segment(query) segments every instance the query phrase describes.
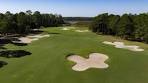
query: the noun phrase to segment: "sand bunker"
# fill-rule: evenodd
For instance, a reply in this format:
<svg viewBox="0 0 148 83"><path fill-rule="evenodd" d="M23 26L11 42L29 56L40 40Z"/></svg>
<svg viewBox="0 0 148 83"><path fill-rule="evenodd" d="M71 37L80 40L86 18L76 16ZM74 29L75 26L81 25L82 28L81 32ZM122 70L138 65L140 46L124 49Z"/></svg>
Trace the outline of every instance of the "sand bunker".
<svg viewBox="0 0 148 83"><path fill-rule="evenodd" d="M73 30L77 32L89 32L89 30L74 30L77 28L73 27L65 27L60 30L66 30L64 31L69 30Z"/></svg>
<svg viewBox="0 0 148 83"><path fill-rule="evenodd" d="M120 48L127 49L133 51L144 51L144 49L142 49L138 46L134 45L126 45L122 42L111 42L105 41L102 43L110 45L114 45L116 48Z"/></svg>
<svg viewBox="0 0 148 83"><path fill-rule="evenodd" d="M18 38L19 41L14 41L12 42L19 43L32 43L30 42L35 41L41 39L39 38L50 37L50 35L34 35L30 36L22 37Z"/></svg>
<svg viewBox="0 0 148 83"><path fill-rule="evenodd" d="M89 30L74 30L77 32L89 32Z"/></svg>
<svg viewBox="0 0 148 83"><path fill-rule="evenodd" d="M72 69L76 71L84 71L90 68L107 68L110 66L104 62L108 59L108 56L103 54L97 53L93 53L91 54L90 54L88 59L86 59L80 56L76 55L72 55L66 58L70 61L72 61L76 63L77 64L73 66Z"/></svg>
<svg viewBox="0 0 148 83"><path fill-rule="evenodd" d="M62 28L62 30L71 30L68 28Z"/></svg>
<svg viewBox="0 0 148 83"><path fill-rule="evenodd" d="M40 39L38 38L50 37L50 35L35 35L31 36L26 36L29 38L37 38Z"/></svg>
<svg viewBox="0 0 148 83"><path fill-rule="evenodd" d="M66 27L62 28L62 30L71 30L76 28L73 27Z"/></svg>

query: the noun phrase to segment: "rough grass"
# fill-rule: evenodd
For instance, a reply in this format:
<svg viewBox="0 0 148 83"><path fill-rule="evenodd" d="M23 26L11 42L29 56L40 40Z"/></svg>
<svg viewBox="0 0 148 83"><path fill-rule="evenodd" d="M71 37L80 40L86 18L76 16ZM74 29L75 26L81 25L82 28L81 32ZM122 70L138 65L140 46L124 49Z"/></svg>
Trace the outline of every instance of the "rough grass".
<svg viewBox="0 0 148 83"><path fill-rule="evenodd" d="M103 41L114 41L119 39L114 37L109 36L105 36L97 35L93 33L89 32L85 33L81 33L73 31L63 31L58 28L48 28L43 30L47 31L47 32L52 36L48 38L43 38L38 41L35 41L27 46L20 47L9 44L5 46L7 49L12 50L24 50L28 51L32 53L32 55L23 57L21 58L11 58L9 59L0 57L0 61L1 60L8 62L8 65L4 66L5 67L0 68L0 83L148 83L148 45L142 43L136 42L131 42L123 40L119 40L125 42L128 44L132 44L139 45L144 48L145 48L145 52L133 52L128 50L115 48L112 46L102 44ZM109 56L109 60L105 62L110 65L108 69L90 69L86 71L80 72L73 71L71 68L74 63L67 61L66 58L67 55L72 53L87 57L89 53L93 53L91 52L96 52L105 54ZM57 34L52 34L55 33Z"/></svg>

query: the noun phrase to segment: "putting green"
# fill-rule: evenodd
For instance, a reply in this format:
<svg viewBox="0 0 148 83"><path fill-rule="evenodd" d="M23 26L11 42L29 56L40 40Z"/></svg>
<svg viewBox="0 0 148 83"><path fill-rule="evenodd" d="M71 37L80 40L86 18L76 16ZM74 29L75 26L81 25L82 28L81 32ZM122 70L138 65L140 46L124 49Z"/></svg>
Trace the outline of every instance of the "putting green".
<svg viewBox="0 0 148 83"><path fill-rule="evenodd" d="M32 53L32 55L19 58L8 58L10 59L0 57L0 60L8 62L8 65L4 66L5 67L0 68L0 83L148 83L148 45L142 43L125 41L126 40L120 40L116 38L109 36L105 36L97 35L91 32L86 32L82 33L76 32L72 30L66 31L64 31L59 28L48 28L43 30L47 31L51 36L52 37L47 38L43 38L38 40L31 43L26 46L16 46L9 44L5 46L7 49L18 50L24 50L28 51ZM74 63L67 60L66 57L68 54L72 54L73 53L78 55L82 55L84 57L88 57L88 54L93 53L101 53L105 54L109 56L109 58L106 62L109 66L109 68L105 69L89 69L85 71L81 72L77 72L72 70L71 68L74 64ZM146 50L143 52L133 52L125 49L121 49L115 48L112 46L103 44L102 42L105 41L114 41L117 40L122 41L124 42L131 45L136 45L140 46Z"/></svg>

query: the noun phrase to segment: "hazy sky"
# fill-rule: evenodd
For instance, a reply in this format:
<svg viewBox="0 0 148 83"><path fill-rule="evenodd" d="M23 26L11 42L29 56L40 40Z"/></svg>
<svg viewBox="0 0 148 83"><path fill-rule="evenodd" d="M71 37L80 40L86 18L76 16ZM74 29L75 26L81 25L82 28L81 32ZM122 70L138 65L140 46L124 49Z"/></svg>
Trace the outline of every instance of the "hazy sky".
<svg viewBox="0 0 148 83"><path fill-rule="evenodd" d="M14 13L22 11L30 10L35 11L39 11L43 13L55 13L62 14L64 16L96 16L98 14L107 12L110 13L116 14L131 13L137 13L148 12L148 0L0 0L0 12L10 11Z"/></svg>

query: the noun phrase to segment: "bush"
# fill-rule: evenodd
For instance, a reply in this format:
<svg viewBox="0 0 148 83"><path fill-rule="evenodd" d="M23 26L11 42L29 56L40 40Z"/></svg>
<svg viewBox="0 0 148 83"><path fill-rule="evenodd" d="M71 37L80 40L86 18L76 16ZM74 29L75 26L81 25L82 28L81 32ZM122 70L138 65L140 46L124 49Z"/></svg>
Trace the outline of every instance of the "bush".
<svg viewBox="0 0 148 83"><path fill-rule="evenodd" d="M0 54L1 57L12 58L17 58L22 57L27 55L31 55L31 53L23 50L7 50L5 51L1 51Z"/></svg>
<svg viewBox="0 0 148 83"><path fill-rule="evenodd" d="M3 67L3 66L9 64L7 62L1 61L0 62L0 68Z"/></svg>

